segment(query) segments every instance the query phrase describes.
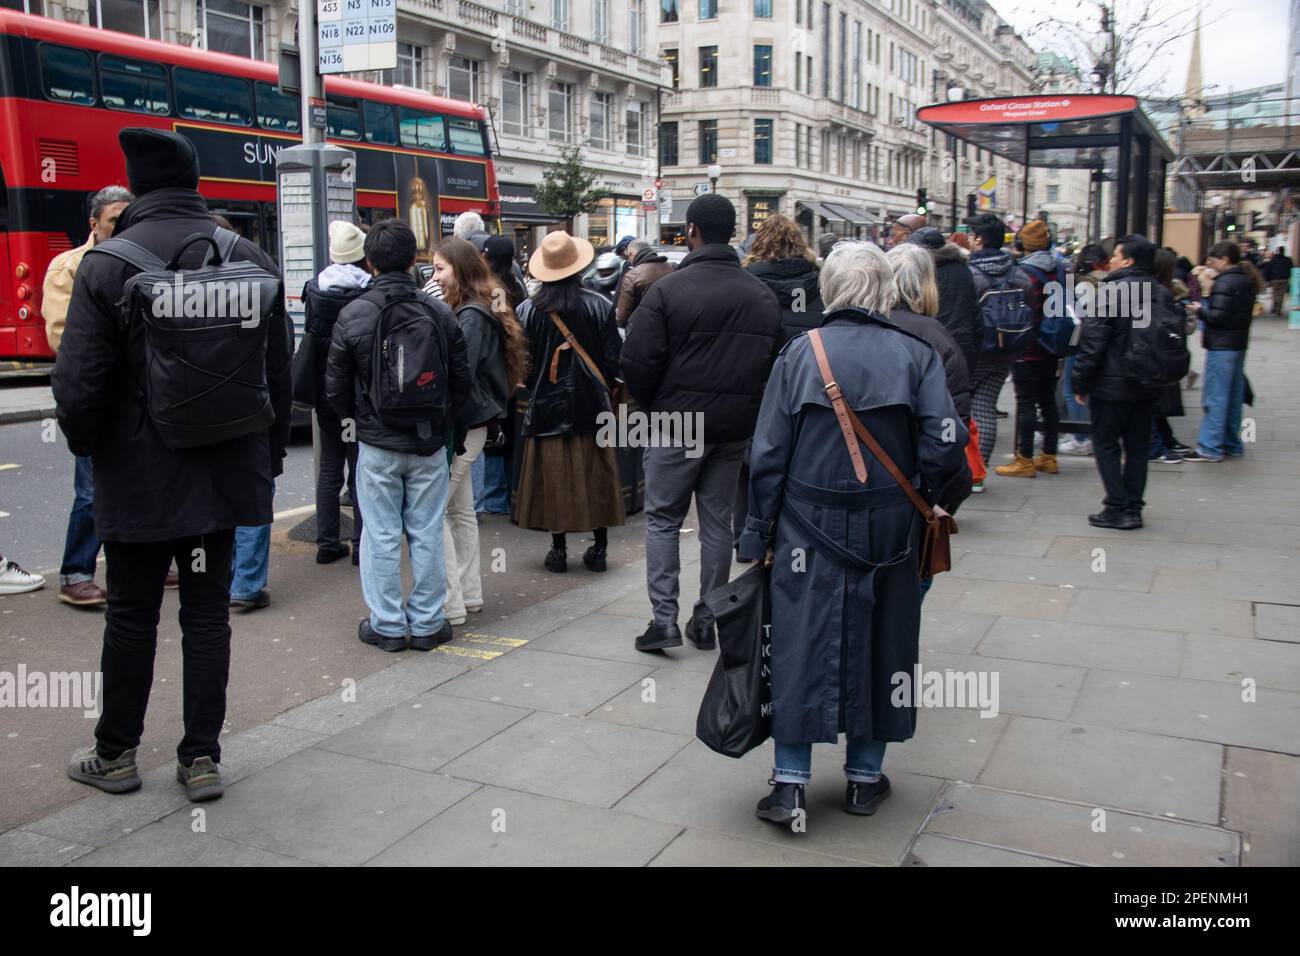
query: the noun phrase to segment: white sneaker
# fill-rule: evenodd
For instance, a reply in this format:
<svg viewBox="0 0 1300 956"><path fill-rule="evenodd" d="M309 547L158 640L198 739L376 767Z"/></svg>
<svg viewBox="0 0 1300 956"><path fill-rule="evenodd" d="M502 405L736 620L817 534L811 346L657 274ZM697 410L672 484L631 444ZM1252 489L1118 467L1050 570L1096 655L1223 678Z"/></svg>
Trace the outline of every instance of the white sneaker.
<svg viewBox="0 0 1300 956"><path fill-rule="evenodd" d="M1092 443L1090 439L1077 440L1072 436L1070 436L1058 445L1058 455L1075 456L1084 457L1093 455Z"/></svg>
<svg viewBox="0 0 1300 956"><path fill-rule="evenodd" d="M37 590L45 586L45 580L43 576L26 571L13 561L6 559L0 561L0 595L5 595L25 593Z"/></svg>
<svg viewBox="0 0 1300 956"><path fill-rule="evenodd" d="M972 483L972 493L978 494L983 493L985 489L983 482Z"/></svg>

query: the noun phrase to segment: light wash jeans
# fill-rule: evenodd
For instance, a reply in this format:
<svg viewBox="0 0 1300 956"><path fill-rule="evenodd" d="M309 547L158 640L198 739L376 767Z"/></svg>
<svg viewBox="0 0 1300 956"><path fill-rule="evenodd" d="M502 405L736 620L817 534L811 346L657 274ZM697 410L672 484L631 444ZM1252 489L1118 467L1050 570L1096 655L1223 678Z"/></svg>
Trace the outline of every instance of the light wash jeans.
<svg viewBox="0 0 1300 956"><path fill-rule="evenodd" d="M887 743L867 738L849 737L847 742L846 761L844 768L846 779L851 782L874 783L879 777ZM784 743L775 740L775 765L773 771L773 780L777 783L808 783L811 778L811 743Z"/></svg>
<svg viewBox="0 0 1300 956"><path fill-rule="evenodd" d="M357 489L364 518L360 567L363 597L370 611L370 624L376 633L388 637L433 635L443 627L446 588L442 529L447 502L449 471L445 448L427 456L390 451L359 442ZM401 542L404 533L407 539L413 580L403 608L401 569Z"/></svg>
<svg viewBox="0 0 1300 956"><path fill-rule="evenodd" d="M483 460L482 454L487 436L487 427L469 430L464 441L466 452L456 457L451 468L447 505L443 525L443 558L446 569L445 617L450 621L463 623L468 610L483 606L478 522L475 510L471 474L473 467Z"/></svg>
<svg viewBox="0 0 1300 956"><path fill-rule="evenodd" d="M1241 436L1241 424L1245 382L1244 369L1245 350L1210 350L1205 352L1205 364L1201 388L1204 414L1200 426L1197 445L1199 455L1212 459L1221 459L1225 456L1242 456L1244 452Z"/></svg>
<svg viewBox="0 0 1300 956"><path fill-rule="evenodd" d="M232 599L248 600L254 597L265 588L268 582L271 528L270 524L263 526L241 526L236 528L232 556L232 575L230 593ZM274 481L271 491L274 499Z"/></svg>
<svg viewBox="0 0 1300 956"><path fill-rule="evenodd" d="M1075 400L1071 381L1072 371L1076 356L1071 354L1065 358L1063 371L1060 384L1063 401L1063 412L1066 420L1075 421L1088 421L1090 416L1086 405L1081 405ZM1091 437L1085 433L1074 433L1073 437L1080 443Z"/></svg>

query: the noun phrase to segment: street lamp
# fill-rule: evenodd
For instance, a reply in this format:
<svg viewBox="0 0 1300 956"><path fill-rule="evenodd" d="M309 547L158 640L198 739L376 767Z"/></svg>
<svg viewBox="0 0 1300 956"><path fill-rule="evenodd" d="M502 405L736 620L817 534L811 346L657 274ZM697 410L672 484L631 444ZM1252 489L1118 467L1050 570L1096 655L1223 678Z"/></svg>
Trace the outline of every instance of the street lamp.
<svg viewBox="0 0 1300 956"><path fill-rule="evenodd" d="M956 138L955 135L952 139L952 179L951 190L952 230L956 232L958 220L958 208L957 204L959 171ZM964 98L964 89L955 84L948 87L946 93L949 102L958 102Z"/></svg>
<svg viewBox="0 0 1300 956"><path fill-rule="evenodd" d="M711 192L717 193L717 182L723 173L720 164L714 163L708 167L707 173L711 183Z"/></svg>

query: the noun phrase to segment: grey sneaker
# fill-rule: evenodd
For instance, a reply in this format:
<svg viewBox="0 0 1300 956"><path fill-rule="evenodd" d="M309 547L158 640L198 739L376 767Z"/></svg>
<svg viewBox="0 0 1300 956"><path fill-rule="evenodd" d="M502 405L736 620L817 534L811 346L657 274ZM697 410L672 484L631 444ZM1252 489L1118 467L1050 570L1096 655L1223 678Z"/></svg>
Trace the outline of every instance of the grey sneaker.
<svg viewBox="0 0 1300 956"><path fill-rule="evenodd" d="M188 767L178 760L177 771L178 781L185 786L188 798L193 802L200 802L221 797L224 791L224 786L220 778L218 765L209 757L198 757Z"/></svg>
<svg viewBox="0 0 1300 956"><path fill-rule="evenodd" d="M109 760L98 754L95 745L74 753L67 772L71 779L87 784L110 793L127 793L141 788L141 780L137 771L135 749L125 750L117 759Z"/></svg>

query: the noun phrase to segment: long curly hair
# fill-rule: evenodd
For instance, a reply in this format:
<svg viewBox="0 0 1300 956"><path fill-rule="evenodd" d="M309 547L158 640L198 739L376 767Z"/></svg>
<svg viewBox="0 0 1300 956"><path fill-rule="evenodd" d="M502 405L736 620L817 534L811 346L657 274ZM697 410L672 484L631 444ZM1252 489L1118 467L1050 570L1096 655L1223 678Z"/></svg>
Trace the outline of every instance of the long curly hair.
<svg viewBox="0 0 1300 956"><path fill-rule="evenodd" d="M434 254L444 258L452 268L456 288L447 291L446 302L454 311L471 302L481 305L496 321L503 346L508 388L513 389L527 379L529 361L527 338L514 312L510 307L508 292L493 274L484 258L470 242L459 238L449 237L440 241L434 248Z"/></svg>
<svg viewBox="0 0 1300 956"><path fill-rule="evenodd" d="M788 258L804 258L815 265L816 257L810 248L800 227L792 219L780 214L769 216L757 229L749 254L741 264L746 266L754 262L771 261Z"/></svg>

